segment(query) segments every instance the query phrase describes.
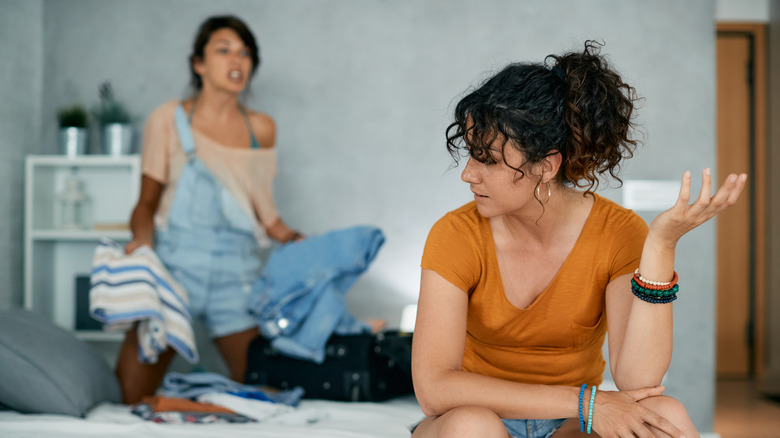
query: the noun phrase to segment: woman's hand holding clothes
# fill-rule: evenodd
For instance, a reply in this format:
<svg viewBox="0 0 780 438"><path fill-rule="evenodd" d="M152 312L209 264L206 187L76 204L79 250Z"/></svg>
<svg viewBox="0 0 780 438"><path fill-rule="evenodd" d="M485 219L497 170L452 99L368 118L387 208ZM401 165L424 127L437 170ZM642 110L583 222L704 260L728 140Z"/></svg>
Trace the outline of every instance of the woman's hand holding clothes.
<svg viewBox="0 0 780 438"><path fill-rule="evenodd" d="M683 433L665 418L640 404L640 401L651 397L660 396L664 390L664 386L656 386L627 391L597 391L594 404L592 419L592 430L602 438L629 437L651 438L656 436L651 429L655 428L674 438L683 437ZM583 411L586 422L588 417L588 397L583 397Z"/></svg>
<svg viewBox="0 0 780 438"><path fill-rule="evenodd" d="M137 249L143 246L147 246L152 248L152 241L147 241L140 239L134 239L125 245L125 254L130 254Z"/></svg>

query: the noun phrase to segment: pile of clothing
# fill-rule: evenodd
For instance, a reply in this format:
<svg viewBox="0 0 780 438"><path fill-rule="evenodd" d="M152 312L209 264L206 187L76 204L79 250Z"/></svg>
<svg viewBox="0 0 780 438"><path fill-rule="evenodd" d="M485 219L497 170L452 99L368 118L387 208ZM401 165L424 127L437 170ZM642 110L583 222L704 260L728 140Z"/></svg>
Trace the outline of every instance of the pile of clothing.
<svg viewBox="0 0 780 438"><path fill-rule="evenodd" d="M185 374L170 371L165 377L159 395L145 398L130 409L132 413L146 420L161 423L179 424L188 423L232 423L269 422L291 424L312 424L323 418L324 414L313 410L300 411L296 409L305 391L300 386L289 390L279 391L237 383L219 374L204 372Z"/></svg>

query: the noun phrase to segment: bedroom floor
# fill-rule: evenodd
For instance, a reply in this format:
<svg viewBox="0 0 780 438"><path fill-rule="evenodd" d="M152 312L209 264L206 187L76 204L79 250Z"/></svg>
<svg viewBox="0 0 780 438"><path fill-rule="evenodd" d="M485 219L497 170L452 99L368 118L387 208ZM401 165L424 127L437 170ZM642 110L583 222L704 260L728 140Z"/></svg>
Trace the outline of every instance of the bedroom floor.
<svg viewBox="0 0 780 438"><path fill-rule="evenodd" d="M765 397L756 391L751 380L718 380L716 386L716 402L714 422L714 431L724 438L780 438L780 402Z"/></svg>

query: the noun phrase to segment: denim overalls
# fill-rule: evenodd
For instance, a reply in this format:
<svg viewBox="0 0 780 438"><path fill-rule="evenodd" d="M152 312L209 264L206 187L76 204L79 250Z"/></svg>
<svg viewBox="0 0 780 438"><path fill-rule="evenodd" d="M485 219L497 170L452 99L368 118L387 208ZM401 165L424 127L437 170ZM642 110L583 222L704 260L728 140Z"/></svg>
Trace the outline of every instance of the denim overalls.
<svg viewBox="0 0 780 438"><path fill-rule="evenodd" d="M225 189L196 155L194 142L187 117L181 105L176 108L175 120L180 142L188 160L182 170L168 218L168 229L156 231L156 252L173 277L188 291L190 312L194 317L203 315L211 337L219 337L243 331L256 326L256 321L247 311L247 299L253 282L259 277L262 265L255 233L256 222L240 206L231 193ZM252 134L253 149L258 145Z"/></svg>

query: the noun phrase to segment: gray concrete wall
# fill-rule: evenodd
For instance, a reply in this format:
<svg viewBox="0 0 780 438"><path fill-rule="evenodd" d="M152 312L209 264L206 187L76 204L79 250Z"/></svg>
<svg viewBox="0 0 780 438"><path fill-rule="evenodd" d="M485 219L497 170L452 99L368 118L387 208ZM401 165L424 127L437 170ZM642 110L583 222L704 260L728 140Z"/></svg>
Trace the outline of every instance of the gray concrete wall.
<svg viewBox="0 0 780 438"><path fill-rule="evenodd" d="M39 0L24 1L14 0L0 0L0 72L0 152L3 158L0 162L0 286L0 310L21 305L22 301L24 155L38 151L40 146L43 57L43 2Z"/></svg>
<svg viewBox="0 0 780 438"><path fill-rule="evenodd" d="M111 80L117 94L139 118L139 131L147 114L164 101L186 95L188 48L197 24L210 14L228 12L244 17L259 39L264 63L253 83L249 105L272 115L277 120L280 170L275 189L279 208L287 222L309 234L357 224L372 224L383 228L388 240L371 268L348 295L348 305L358 316L385 318L396 326L402 306L417 302L420 256L429 227L443 214L469 200L469 192L445 151L443 133L456 99L469 87L511 60L542 60L545 55L579 47L586 38L603 39L615 65L647 100L639 116L648 135L646 144L622 173L629 179L678 179L684 170L715 166L714 107L715 80L713 24L716 6L709 0L674 1L606 0L595 1L559 0L541 2L441 0L413 1L350 0L242 1L171 0L163 1L48 0L44 2L43 91L39 113L40 131L41 151L55 151L54 107L77 101L95 103L99 82ZM711 431L714 393L714 226L708 223L681 240L677 266L684 289L676 308L676 351L667 381L668 393L684 401L699 428ZM22 206L18 199L1 214L15 220ZM21 301L0 290L0 301ZM620 200L620 190L608 190L604 195Z"/></svg>

